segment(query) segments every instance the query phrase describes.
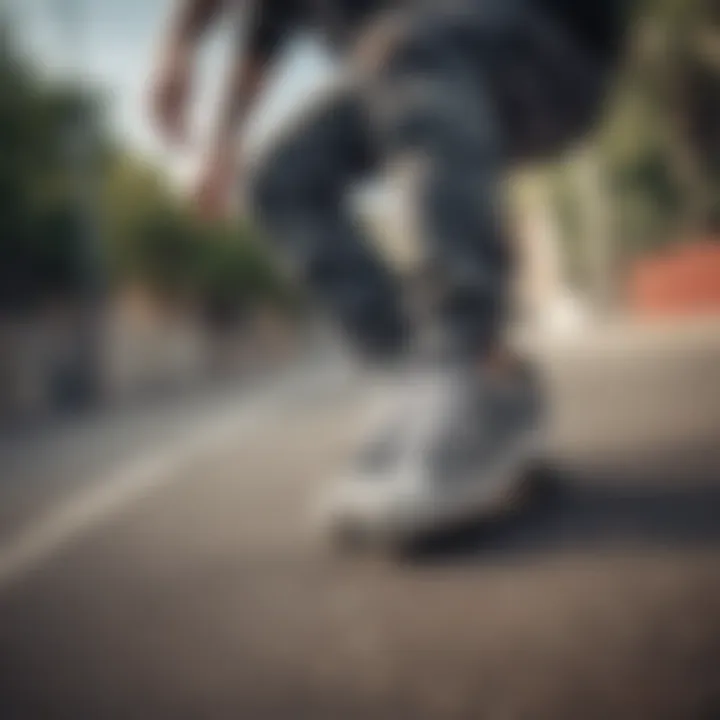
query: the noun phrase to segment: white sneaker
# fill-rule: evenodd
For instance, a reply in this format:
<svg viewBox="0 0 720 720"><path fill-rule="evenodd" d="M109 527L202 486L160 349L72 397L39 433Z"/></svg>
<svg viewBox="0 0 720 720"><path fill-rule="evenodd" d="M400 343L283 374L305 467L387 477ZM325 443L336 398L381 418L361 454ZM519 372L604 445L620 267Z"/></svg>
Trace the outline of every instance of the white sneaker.
<svg viewBox="0 0 720 720"><path fill-rule="evenodd" d="M534 378L524 370L505 377L471 368L453 366L413 371L401 379L402 399L362 451L348 472L322 500L320 521L333 538L354 543L404 544L426 533L448 528L456 524L495 515L510 507L523 483L528 466L534 463L542 452L540 391Z"/></svg>

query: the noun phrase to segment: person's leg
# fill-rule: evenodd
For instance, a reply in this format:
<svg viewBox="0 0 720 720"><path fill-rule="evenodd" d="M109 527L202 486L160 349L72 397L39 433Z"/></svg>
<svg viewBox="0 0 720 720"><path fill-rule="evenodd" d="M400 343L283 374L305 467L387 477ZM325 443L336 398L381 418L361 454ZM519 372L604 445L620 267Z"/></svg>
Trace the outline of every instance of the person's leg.
<svg viewBox="0 0 720 720"><path fill-rule="evenodd" d="M546 18L539 16L525 0L451 0L445 5L397 18L398 33L383 62L365 77L373 124L386 153L408 155L418 158L416 203L428 266L436 284L436 325L442 331L445 348L453 354L480 358L497 349L508 315L508 286L512 269L511 246L506 233L503 184L510 165L540 156L551 156L584 130L595 113L601 75L594 63Z"/></svg>
<svg viewBox="0 0 720 720"><path fill-rule="evenodd" d="M484 63L469 54L464 42L486 42L493 31L493 23L507 20L487 17L474 30L468 21L478 21L471 16L430 13L409 15L383 62L366 79L366 89L372 122L382 149L390 156L410 156L416 169L414 193L422 246L435 300L433 334L440 333L443 350L453 355L480 357L497 344L505 313L509 267L509 247L504 228L502 184L506 163L504 130Z"/></svg>
<svg viewBox="0 0 720 720"><path fill-rule="evenodd" d="M346 195L351 183L374 167L375 157L362 103L352 89L343 89L325 97L281 136L255 169L251 192L253 208L261 225L308 286L313 296L336 316L355 347L363 354L379 360L400 352L406 343L407 327L401 309L398 285L364 238L358 224L346 206Z"/></svg>
<svg viewBox="0 0 720 720"><path fill-rule="evenodd" d="M412 533L486 512L500 511L522 479L523 468L537 456L541 443L541 399L533 374L504 358L511 253L505 232L502 195L505 173L522 148L550 148L550 140L566 139L568 132L559 127L567 106L547 101L548 92L556 87L554 80L545 75L548 55L534 36L535 27L523 4L506 0L461 0L435 11L407 16L382 64L366 74L366 89L373 125L388 155L410 155L418 160L418 208L425 247L437 290L434 317L439 347L412 382L402 444L397 447L395 469L388 466L386 452L378 465L374 455L338 493L331 508L339 522L359 523L382 533ZM520 97L527 112L536 107L546 113L539 122L509 122L500 86L512 73L525 79ZM515 73L516 49L527 59L524 38L538 51L534 67L523 66ZM384 483L377 481L378 467L383 468Z"/></svg>

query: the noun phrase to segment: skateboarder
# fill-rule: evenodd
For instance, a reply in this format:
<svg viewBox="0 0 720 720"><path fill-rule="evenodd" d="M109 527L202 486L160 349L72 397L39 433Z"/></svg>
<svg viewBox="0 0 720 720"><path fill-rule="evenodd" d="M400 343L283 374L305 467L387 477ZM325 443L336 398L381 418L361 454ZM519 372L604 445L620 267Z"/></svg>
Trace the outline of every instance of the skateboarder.
<svg viewBox="0 0 720 720"><path fill-rule="evenodd" d="M293 125L252 170L239 164L250 193L252 211L267 234L291 260L319 301L331 310L356 350L395 377L386 416L330 497L331 514L381 532L412 533L496 508L511 492L540 444L541 404L537 385L507 349L504 336L508 315L508 279L513 266L503 220L502 183L509 169L519 162L556 155L591 128L602 106L604 90L619 53L626 3L617 0L238 0L178 0L154 89L154 113L162 131L173 140L182 138L196 49L208 26L232 10L239 9L244 33L199 189L200 202L212 209L222 205L236 172L235 143L274 63L289 40L304 29L321 33L345 70L344 81ZM433 308L420 324L408 317L397 281L368 244L344 203L352 183L400 158L414 161L421 242L433 282Z"/></svg>

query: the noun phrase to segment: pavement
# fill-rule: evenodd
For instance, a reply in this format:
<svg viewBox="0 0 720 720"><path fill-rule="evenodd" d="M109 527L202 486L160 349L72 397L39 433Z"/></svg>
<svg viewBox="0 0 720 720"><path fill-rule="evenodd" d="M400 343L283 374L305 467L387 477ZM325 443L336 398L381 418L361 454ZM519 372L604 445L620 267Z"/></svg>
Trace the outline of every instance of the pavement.
<svg viewBox="0 0 720 720"><path fill-rule="evenodd" d="M40 435L0 441L0 715L1 719L329 718L654 719L720 718L720 337L719 326L604 332L547 344L540 353L553 400L553 470L547 490L514 515L441 538L410 558L340 557L311 532L306 511L315 492L342 464L356 437L364 404L372 401L372 386L340 365L312 363L262 388L229 390L219 396L131 414L84 420Z"/></svg>

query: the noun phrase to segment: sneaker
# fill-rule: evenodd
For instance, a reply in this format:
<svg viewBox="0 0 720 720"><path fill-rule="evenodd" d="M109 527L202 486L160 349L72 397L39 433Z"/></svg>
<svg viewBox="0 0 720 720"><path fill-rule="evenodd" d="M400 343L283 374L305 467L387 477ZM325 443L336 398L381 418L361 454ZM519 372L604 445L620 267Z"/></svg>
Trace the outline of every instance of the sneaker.
<svg viewBox="0 0 720 720"><path fill-rule="evenodd" d="M542 449L542 402L538 383L529 371L522 369L505 376L468 367L442 367L411 372L400 383L402 401L394 402L395 412L365 446L348 473L327 496L323 505L323 522L332 535L343 541L405 543L429 532L450 528L456 524L501 514L510 507L522 486L528 467L538 460Z"/></svg>

